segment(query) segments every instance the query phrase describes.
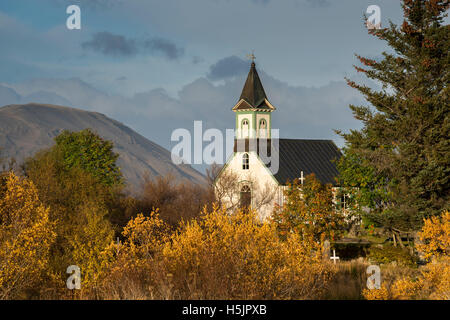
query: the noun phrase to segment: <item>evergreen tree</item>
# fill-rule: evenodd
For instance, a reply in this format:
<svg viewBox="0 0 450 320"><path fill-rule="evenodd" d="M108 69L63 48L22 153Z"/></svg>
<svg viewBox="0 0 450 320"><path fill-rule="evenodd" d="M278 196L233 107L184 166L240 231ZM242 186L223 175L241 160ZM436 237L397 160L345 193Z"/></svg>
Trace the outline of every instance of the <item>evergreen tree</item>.
<svg viewBox="0 0 450 320"><path fill-rule="evenodd" d="M419 229L423 222L423 218L440 213L445 208L449 206L450 146L450 132L448 87L449 75L449 26L445 24L446 11L450 6L448 0L403 0L402 4L404 15L403 25L398 26L391 22L388 28L371 30L368 32L381 40L386 41L392 52L382 52L383 58L379 61L357 56L362 66L355 66L356 70L363 73L369 78L381 84L381 89L377 90L347 79L348 84L363 94L370 106L350 106L356 119L363 121L363 128L345 133L338 131L346 140L345 154L339 164L341 184L348 187L357 187L360 203L372 209L367 216L373 221L396 233Z"/></svg>

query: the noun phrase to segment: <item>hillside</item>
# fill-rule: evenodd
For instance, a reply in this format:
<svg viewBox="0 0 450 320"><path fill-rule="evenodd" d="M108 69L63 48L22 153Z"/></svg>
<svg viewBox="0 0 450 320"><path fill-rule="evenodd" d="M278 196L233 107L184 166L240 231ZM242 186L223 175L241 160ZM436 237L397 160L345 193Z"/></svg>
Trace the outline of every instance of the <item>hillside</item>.
<svg viewBox="0 0 450 320"><path fill-rule="evenodd" d="M0 140L1 158L8 158L14 157L19 163L36 152L53 144L56 136L64 130L77 131L87 128L91 129L105 139L111 140L114 144L115 150L119 155L118 163L130 187L138 187L147 173L150 178L171 173L178 180L188 180L195 183L205 184L205 179L203 175L188 165L182 165L178 166L172 163L170 152L157 144L145 138L120 122L111 119L102 114L61 106L31 103L23 105L9 105L0 108Z"/></svg>

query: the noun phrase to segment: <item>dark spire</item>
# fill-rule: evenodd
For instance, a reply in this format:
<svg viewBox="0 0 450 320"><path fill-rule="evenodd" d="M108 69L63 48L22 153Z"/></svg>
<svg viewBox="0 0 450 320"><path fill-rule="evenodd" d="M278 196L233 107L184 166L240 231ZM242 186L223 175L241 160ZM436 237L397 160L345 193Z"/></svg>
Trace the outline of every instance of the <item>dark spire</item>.
<svg viewBox="0 0 450 320"><path fill-rule="evenodd" d="M261 106L267 98L263 87L258 74L256 70L255 64L253 61L246 81L241 94L240 99L244 99L247 103L251 105L252 108L257 108Z"/></svg>

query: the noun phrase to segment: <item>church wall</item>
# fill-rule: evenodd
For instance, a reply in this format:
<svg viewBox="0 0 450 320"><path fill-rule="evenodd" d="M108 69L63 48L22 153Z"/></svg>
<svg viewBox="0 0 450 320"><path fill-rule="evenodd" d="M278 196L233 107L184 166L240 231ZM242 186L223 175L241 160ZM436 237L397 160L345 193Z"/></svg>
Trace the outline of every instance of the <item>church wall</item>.
<svg viewBox="0 0 450 320"><path fill-rule="evenodd" d="M260 208L258 210L260 217L263 220L270 216L273 210L274 203L282 203L282 192L280 186L260 160L255 152L249 152L249 170L242 170L242 157L244 153L238 151L229 161L226 167L222 173L223 174L230 171L235 172L239 177L240 186L246 183L251 185L252 195L252 207L258 206L263 195L269 191L273 196L271 203ZM223 199L230 204L229 199ZM237 194L235 200L239 198L239 194Z"/></svg>

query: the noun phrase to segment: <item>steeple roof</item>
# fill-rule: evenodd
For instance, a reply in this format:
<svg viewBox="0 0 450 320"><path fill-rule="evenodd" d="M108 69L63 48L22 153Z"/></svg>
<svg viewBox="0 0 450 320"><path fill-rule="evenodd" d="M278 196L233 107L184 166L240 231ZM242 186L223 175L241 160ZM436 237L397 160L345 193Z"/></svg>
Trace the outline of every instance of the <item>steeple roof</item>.
<svg viewBox="0 0 450 320"><path fill-rule="evenodd" d="M235 109L271 109L267 104L267 97L260 79L258 74L256 70L255 64L256 63L252 62L250 70L239 100L243 99L246 103L241 104L241 105Z"/></svg>

